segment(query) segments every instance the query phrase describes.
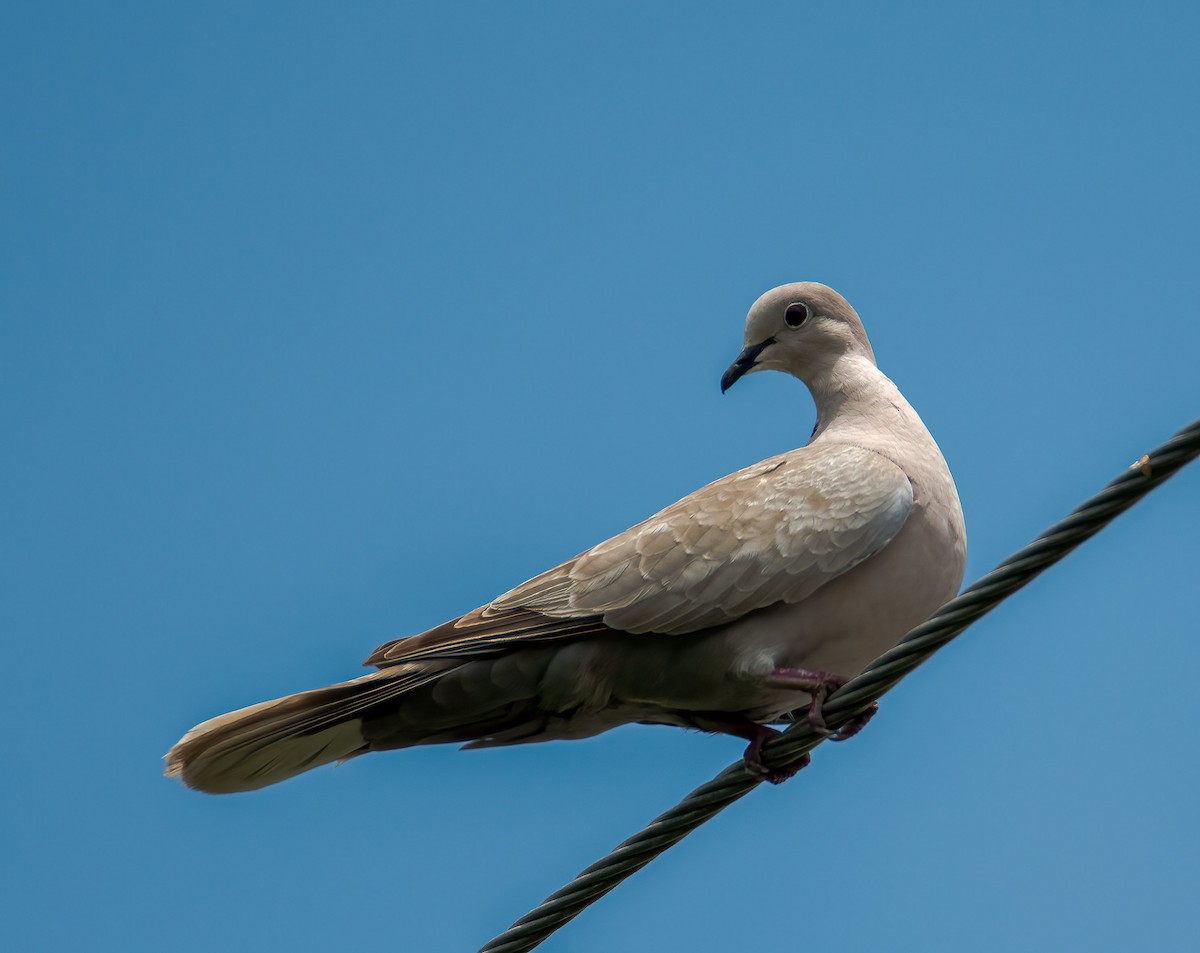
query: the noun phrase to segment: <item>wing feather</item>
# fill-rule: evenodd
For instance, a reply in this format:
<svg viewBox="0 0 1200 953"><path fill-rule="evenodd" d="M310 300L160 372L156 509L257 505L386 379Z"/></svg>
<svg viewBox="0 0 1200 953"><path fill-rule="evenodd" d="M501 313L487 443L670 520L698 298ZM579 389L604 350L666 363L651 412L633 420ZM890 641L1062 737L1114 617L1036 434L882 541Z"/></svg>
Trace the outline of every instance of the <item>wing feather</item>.
<svg viewBox="0 0 1200 953"><path fill-rule="evenodd" d="M492 654L509 646L597 635L607 632L683 634L708 628L780 602L796 603L885 547L901 529L913 505L913 487L904 472L884 456L852 445L822 444L780 455L711 483L639 524L511 590L482 608L419 635L382 645L366 662L383 666L425 658Z"/></svg>
<svg viewBox="0 0 1200 953"><path fill-rule="evenodd" d="M900 529L913 505L912 485L901 469L881 455L858 447L837 444L804 448L776 457L712 483L629 530L501 596L490 605L493 610L522 608L556 618L597 615L610 627L629 632L684 633L716 625L779 601L796 602L887 545Z"/></svg>

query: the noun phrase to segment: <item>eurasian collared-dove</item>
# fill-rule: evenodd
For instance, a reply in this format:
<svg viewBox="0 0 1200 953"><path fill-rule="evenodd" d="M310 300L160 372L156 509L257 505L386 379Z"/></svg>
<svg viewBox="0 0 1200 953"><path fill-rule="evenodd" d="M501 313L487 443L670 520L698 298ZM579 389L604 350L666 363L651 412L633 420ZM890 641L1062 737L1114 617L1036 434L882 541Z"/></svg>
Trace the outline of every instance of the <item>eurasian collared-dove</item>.
<svg viewBox="0 0 1200 953"><path fill-rule="evenodd" d="M781 369L807 383L815 401L818 421L809 443L713 482L626 531L507 592L487 605L418 635L383 644L366 661L380 669L354 680L269 701L212 719L192 729L168 752L166 773L202 791L224 793L261 788L314 767L372 751L443 742L469 742L468 748L586 737L629 722L668 724L734 734L750 741L745 760L760 771L759 748L774 731L767 726L803 709L818 727L820 700L958 592L965 568L965 530L956 488L937 444L896 387L879 371L860 319L848 302L827 286L804 282L777 287L756 300L747 317L744 348L720 381L723 391L748 372Z"/></svg>

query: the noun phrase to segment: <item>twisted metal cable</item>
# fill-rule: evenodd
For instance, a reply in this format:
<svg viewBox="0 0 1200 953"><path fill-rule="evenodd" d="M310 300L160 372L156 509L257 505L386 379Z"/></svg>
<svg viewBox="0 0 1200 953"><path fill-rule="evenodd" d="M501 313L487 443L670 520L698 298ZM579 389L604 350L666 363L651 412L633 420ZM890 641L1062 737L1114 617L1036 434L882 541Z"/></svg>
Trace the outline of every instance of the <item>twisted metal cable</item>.
<svg viewBox="0 0 1200 953"><path fill-rule="evenodd" d="M1200 454L1200 422L1199 418L1136 463L1066 517L957 596L825 701L822 711L829 729L841 727L954 637L1112 521L1120 514ZM762 782L747 771L742 762L737 761L592 865L481 949L478 953L524 953L537 947L556 930L678 841ZM786 769L801 760L825 737L815 733L805 718L763 747L762 763L772 770Z"/></svg>

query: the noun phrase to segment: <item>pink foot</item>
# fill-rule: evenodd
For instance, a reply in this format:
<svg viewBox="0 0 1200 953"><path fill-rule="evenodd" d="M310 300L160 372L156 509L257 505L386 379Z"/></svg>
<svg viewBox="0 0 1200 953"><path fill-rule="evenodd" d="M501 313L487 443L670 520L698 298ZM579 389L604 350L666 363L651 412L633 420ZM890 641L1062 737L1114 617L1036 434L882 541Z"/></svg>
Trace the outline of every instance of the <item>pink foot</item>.
<svg viewBox="0 0 1200 953"><path fill-rule="evenodd" d="M822 710L824 702L830 693L843 686L850 680L846 677L822 671L796 668L777 668L767 676L766 681L771 687L800 690L810 694L811 700L807 710L808 723L814 732L835 741L844 741L860 732L879 709L876 702L857 714L837 731L832 731L827 727Z"/></svg>
<svg viewBox="0 0 1200 953"><path fill-rule="evenodd" d="M768 768L762 761L762 748L767 741L779 735L779 731L767 725L757 723L737 715L708 712L704 713L690 712L687 717L700 730L724 733L743 738L749 742L744 752L743 759L746 769L752 774L773 784L779 784L793 776L810 763L810 756L806 753L795 763L787 768L777 769Z"/></svg>
<svg viewBox="0 0 1200 953"><path fill-rule="evenodd" d="M772 784L779 784L791 778L811 762L811 756L807 752L792 765L786 768L770 769L762 763L761 756L762 748L765 742L781 733L769 726L752 723L757 730L744 752L743 759L746 769L752 774L763 779Z"/></svg>
<svg viewBox="0 0 1200 953"><path fill-rule="evenodd" d="M855 736L866 726L879 710L878 703L872 702L869 706L856 714L838 730L829 737L831 741L839 742L847 740Z"/></svg>

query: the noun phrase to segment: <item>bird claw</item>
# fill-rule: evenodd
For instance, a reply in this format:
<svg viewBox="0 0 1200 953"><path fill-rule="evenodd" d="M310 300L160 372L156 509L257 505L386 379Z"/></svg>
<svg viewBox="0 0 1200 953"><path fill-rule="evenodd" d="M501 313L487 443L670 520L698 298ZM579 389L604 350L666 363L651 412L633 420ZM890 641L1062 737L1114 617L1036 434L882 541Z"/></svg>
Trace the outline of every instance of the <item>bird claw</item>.
<svg viewBox="0 0 1200 953"><path fill-rule="evenodd" d="M762 760L762 750L766 742L782 733L768 725L755 722L741 716L715 712L691 712L688 716L692 726L704 731L713 731L740 737L749 741L743 756L744 768L752 775L773 784L779 784L793 776L810 763L810 757L807 752L790 765L780 768L768 767Z"/></svg>
<svg viewBox="0 0 1200 953"><path fill-rule="evenodd" d="M748 743L743 755L743 764L749 774L773 784L779 784L791 778L810 763L812 757L806 752L786 767L770 767L763 762L762 755L765 744L782 733L768 725L752 721L742 716L716 712L690 712L687 717L691 725L701 730L719 732L745 738ZM784 683L788 687L804 690L813 695L813 701L806 710L808 721L814 732L833 741L846 740L861 731L879 708L875 703L859 712L837 730L829 730L821 714L821 706L828 692L844 684L849 679L826 673L797 669L776 669L769 678L777 685Z"/></svg>
<svg viewBox="0 0 1200 953"><path fill-rule="evenodd" d="M749 773L772 784L779 784L791 778L810 763L812 757L806 752L795 762L784 768L770 768L761 761L762 748L765 742L774 737L779 736L780 732L766 725L756 725L756 730L745 750L743 757L744 766Z"/></svg>
<svg viewBox="0 0 1200 953"><path fill-rule="evenodd" d="M773 687L804 691L810 694L811 700L806 712L808 723L815 734L839 742L851 738L864 728L878 710L878 704L873 702L854 716L840 728L836 730L829 729L825 721L822 710L824 702L830 693L842 687L850 680L846 677L822 671L794 668L777 668L767 676L767 683Z"/></svg>
<svg viewBox="0 0 1200 953"><path fill-rule="evenodd" d="M839 729L829 735L829 740L836 742L842 742L855 736L867 725L878 711L879 707L877 702L872 702L869 706L857 713Z"/></svg>

